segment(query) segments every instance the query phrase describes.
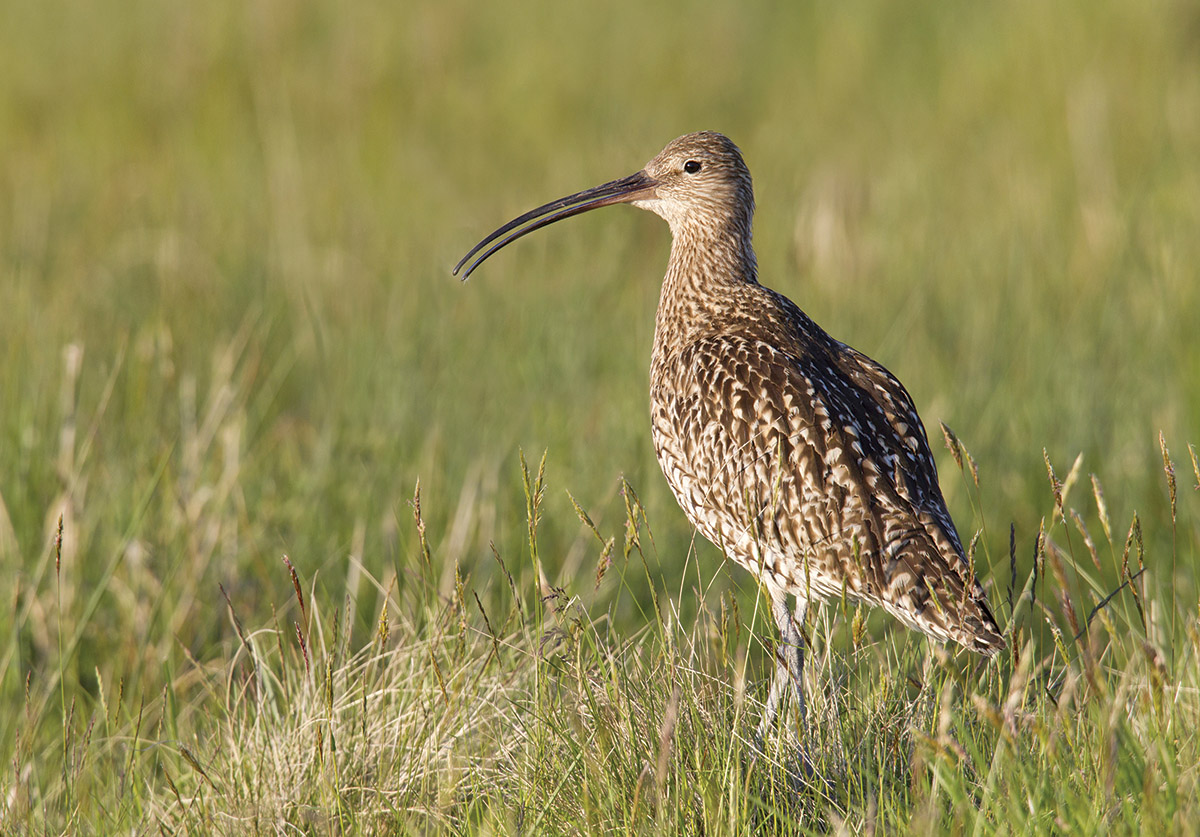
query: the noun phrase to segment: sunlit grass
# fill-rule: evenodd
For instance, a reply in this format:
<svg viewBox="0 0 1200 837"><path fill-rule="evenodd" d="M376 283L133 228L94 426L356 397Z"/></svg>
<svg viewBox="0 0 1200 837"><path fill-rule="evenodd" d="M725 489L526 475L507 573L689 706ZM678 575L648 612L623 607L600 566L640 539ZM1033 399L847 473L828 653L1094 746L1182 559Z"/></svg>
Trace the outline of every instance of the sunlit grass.
<svg viewBox="0 0 1200 837"><path fill-rule="evenodd" d="M480 830L507 833L858 831L1184 830L1197 814L1198 437L1200 265L1200 18L1190 3L712 5L700 8L617 0L600 12L547 3L125 3L121 7L55 0L0 7L0 568L11 618L0 622L0 830L47 832ZM813 611L809 741L820 776L796 794L786 775L787 735L756 762L748 745L765 689L772 633L752 581L692 534L660 476L648 438L646 364L669 233L659 220L631 210L601 211L521 241L461 286L448 269L477 238L524 208L634 170L676 134L705 127L727 132L745 151L758 191L756 241L763 280L789 295L834 334L884 362L911 390L937 448L947 500L1010 638L1009 654L993 664L939 651L884 618L836 601ZM536 461L523 472L518 451L548 453L539 495ZM971 448L937 444L943 421Z"/></svg>
<svg viewBox="0 0 1200 837"><path fill-rule="evenodd" d="M65 831L139 829L268 832L291 826L320 831L481 830L508 833L791 833L839 829L1016 831L1181 830L1195 813L1200 749L1200 639L1194 600L1178 613L1149 589L1134 531L1125 547L1109 531L1093 540L1082 520L1104 506L1098 487L1080 514L1056 480L1034 567L1026 577L988 579L1011 647L994 662L945 650L899 632L881 640L863 630L853 605L831 601L805 626L816 651L808 670L809 718L802 739L814 771L798 784L791 775L794 713L760 756L751 743L766 685L748 681L748 662L774 634L760 612L740 613L736 597L701 595L697 616L684 622L663 583L644 509L629 485L621 489L628 514L611 532L578 515L595 535L585 570L561 588L537 581L546 470L521 463L528 543L515 554L492 553L498 573L485 585L429 543L419 487L409 506L417 549L403 571L375 578L354 555L334 567L350 590L373 589L382 600L369 635L355 638L361 594L338 603L321 578L305 578L286 557L271 570L291 590L253 623L224 587L213 605L229 628L227 641L169 673L161 691L149 694L96 672L91 696L68 691L64 675L82 659L63 636L84 625L64 624L63 541L52 544L53 569L37 604L60 637L44 674L30 680L12 725L15 746L4 811L6 822ZM640 627L621 628L596 591L649 587L653 602ZM1121 562L1122 585L1077 596L1103 553Z"/></svg>

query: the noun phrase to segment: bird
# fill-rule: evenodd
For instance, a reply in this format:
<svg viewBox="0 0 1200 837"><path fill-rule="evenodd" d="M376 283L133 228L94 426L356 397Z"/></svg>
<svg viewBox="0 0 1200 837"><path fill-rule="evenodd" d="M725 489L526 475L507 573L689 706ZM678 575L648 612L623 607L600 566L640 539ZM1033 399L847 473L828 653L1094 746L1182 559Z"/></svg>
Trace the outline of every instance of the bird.
<svg viewBox="0 0 1200 837"><path fill-rule="evenodd" d="M491 255L524 235L568 217L622 202L660 215L669 225L672 243L657 310L650 366L651 430L656 457L672 493L695 529L760 581L780 634L773 678L756 738L759 745L774 723L790 682L802 730L805 720L803 627L810 602L843 598L882 608L905 625L940 642L952 641L990 658L1006 645L944 500L924 426L908 390L882 364L831 336L789 299L761 283L752 241L754 197L751 175L739 148L723 134L707 131L678 136L636 173L547 203L510 221L479 242L453 269L464 281Z"/></svg>

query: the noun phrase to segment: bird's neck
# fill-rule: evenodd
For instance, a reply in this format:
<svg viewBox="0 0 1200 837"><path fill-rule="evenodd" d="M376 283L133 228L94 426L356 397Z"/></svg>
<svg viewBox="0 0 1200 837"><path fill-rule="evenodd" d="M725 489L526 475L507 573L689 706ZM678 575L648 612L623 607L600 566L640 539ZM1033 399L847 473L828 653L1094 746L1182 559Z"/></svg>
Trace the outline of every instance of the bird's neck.
<svg viewBox="0 0 1200 837"><path fill-rule="evenodd" d="M720 330L722 322L733 316L746 296L748 286L757 286L757 262L751 243L749 223L720 226L672 225L672 246L666 274L662 286L656 321L654 352L654 364L661 363L695 340Z"/></svg>

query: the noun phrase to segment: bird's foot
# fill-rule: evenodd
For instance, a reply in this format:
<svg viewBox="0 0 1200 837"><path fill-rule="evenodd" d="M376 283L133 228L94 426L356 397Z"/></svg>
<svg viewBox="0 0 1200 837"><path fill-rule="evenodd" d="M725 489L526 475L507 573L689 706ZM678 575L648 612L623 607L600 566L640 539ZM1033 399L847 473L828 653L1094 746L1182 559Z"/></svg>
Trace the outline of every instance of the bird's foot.
<svg viewBox="0 0 1200 837"><path fill-rule="evenodd" d="M814 779L818 778L814 767L808 755L806 746L798 742L786 764L786 773L789 785L793 792L799 793L811 785Z"/></svg>
<svg viewBox="0 0 1200 837"><path fill-rule="evenodd" d="M808 753L807 746L796 740L791 746L784 762L783 767L789 788L793 792L798 793L811 786L815 782L820 785L820 777ZM766 747L765 738L761 730L756 732L752 740L751 760L756 761L762 758L764 764L770 764Z"/></svg>

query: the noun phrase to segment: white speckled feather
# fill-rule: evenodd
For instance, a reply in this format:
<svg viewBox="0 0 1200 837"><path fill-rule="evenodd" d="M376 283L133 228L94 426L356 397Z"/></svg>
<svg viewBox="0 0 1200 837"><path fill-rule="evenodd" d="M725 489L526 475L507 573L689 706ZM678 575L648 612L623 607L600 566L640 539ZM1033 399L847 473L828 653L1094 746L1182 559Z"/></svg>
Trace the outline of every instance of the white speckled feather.
<svg viewBox="0 0 1200 837"><path fill-rule="evenodd" d="M706 194L696 183L663 214L672 225L673 249L659 304L651 372L651 410L655 451L671 489L693 525L734 560L777 589L810 599L848 595L887 610L907 625L940 640L952 640L981 653L993 654L1004 644L984 592L972 574L938 485L936 468L919 415L904 387L882 365L828 335L787 298L759 284L750 236L753 201L749 175L735 147L719 134L680 137L645 168L652 177L677 169L684 159L702 159L720 188Z"/></svg>
<svg viewBox="0 0 1200 837"><path fill-rule="evenodd" d="M940 640L952 640L983 654L995 654L1005 642L969 564L939 489L936 468L920 418L905 388L882 365L828 335L787 298L760 285L752 242L754 199L750 174L736 145L720 134L703 131L673 140L640 172L551 202L510 221L475 246L456 268L466 278L489 255L535 229L595 208L625 202L658 213L672 228L672 249L658 308L651 366L651 406L654 446L665 477L690 521L732 559L761 577L771 592L772 612L791 651L780 671L795 682L802 667L801 638L785 605L787 594L798 596L797 613L802 615L808 599L847 594L890 611L904 623ZM773 685L766 716L773 715L780 691Z"/></svg>

